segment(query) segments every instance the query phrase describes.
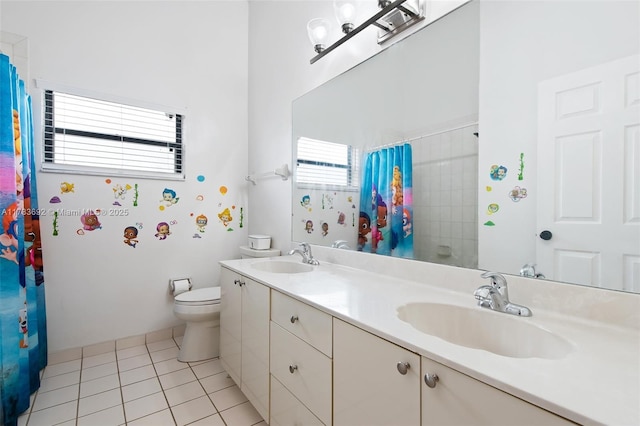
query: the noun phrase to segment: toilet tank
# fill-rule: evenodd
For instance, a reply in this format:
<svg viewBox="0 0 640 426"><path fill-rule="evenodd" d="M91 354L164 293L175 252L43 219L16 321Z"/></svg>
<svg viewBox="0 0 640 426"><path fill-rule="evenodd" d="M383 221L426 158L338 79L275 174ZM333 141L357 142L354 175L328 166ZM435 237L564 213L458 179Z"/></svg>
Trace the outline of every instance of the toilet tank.
<svg viewBox="0 0 640 426"><path fill-rule="evenodd" d="M251 248L247 246L241 246L240 251L241 259L256 258L272 257L276 256L280 256L280 250L274 249L264 249L260 250Z"/></svg>

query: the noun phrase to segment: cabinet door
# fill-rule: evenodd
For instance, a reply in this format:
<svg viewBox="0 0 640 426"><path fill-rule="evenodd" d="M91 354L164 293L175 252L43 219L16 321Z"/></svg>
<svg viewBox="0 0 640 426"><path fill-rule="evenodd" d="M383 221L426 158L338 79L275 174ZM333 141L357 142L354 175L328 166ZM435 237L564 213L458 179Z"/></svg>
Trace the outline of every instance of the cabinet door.
<svg viewBox="0 0 640 426"><path fill-rule="evenodd" d="M221 270L221 289L220 312L220 358L222 365L236 383L236 384L241 385L241 289L240 284L241 280L241 276L224 267Z"/></svg>
<svg viewBox="0 0 640 426"><path fill-rule="evenodd" d="M243 276L242 297L242 353L241 362L242 380L241 389L264 419L269 421L269 333L270 311L270 288Z"/></svg>
<svg viewBox="0 0 640 426"><path fill-rule="evenodd" d="M536 426L567 425L574 424L567 420L520 399L422 356L422 426L469 425L497 425L512 426L519 425ZM424 379L424 374L437 374L438 380L433 388L427 386Z"/></svg>
<svg viewBox="0 0 640 426"><path fill-rule="evenodd" d="M334 388L333 404L334 410L334 425L365 426L383 425L387 426L416 425L420 424L420 357L416 354L362 330L334 318L334 374L333 378ZM408 363L406 374L400 374L397 363Z"/></svg>

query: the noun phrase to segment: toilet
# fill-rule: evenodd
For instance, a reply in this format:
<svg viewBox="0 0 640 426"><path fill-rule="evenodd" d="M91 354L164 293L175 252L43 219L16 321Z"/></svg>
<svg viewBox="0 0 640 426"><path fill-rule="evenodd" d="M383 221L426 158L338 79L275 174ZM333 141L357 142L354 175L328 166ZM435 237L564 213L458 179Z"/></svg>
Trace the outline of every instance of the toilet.
<svg viewBox="0 0 640 426"><path fill-rule="evenodd" d="M215 286L186 291L176 295L174 299L173 311L176 317L186 322L185 332L177 359L182 362L194 362L217 357L219 356L220 317L220 299L221 295L219 286ZM280 251L273 249L256 250L246 246L240 246L241 258L254 258L280 256Z"/></svg>

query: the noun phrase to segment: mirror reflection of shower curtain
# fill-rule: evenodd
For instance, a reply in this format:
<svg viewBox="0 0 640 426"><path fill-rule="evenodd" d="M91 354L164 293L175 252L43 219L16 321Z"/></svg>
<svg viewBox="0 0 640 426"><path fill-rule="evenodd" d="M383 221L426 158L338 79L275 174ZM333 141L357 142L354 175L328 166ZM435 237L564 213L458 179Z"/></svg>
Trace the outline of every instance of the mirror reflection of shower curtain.
<svg viewBox="0 0 640 426"><path fill-rule="evenodd" d="M31 102L23 81L19 79L15 67L11 65L7 56L0 54L0 285L0 373L2 378L0 382L0 424L15 425L19 415L29 407L31 394L40 387L40 372L47 364L47 345L44 282L36 183Z"/></svg>
<svg viewBox="0 0 640 426"><path fill-rule="evenodd" d="M397 257L414 258L412 222L413 213L412 180L412 153L410 144L406 144L381 149L367 154L364 163L361 186L360 201L360 212L358 238L358 250Z"/></svg>

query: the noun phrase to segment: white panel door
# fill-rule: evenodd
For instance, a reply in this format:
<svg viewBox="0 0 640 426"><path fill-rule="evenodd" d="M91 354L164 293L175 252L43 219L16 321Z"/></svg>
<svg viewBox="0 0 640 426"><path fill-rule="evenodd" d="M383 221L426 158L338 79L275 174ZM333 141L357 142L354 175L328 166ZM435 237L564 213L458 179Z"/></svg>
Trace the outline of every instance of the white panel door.
<svg viewBox="0 0 640 426"><path fill-rule="evenodd" d="M238 283L241 282L242 277L229 269L221 267L220 283L221 289L220 312L220 358L222 365L236 383L236 384L241 385L241 342L242 338L241 321L241 288Z"/></svg>
<svg viewBox="0 0 640 426"><path fill-rule="evenodd" d="M538 200L537 211L538 223L537 256L538 270L549 279L613 289L640 292L640 56L635 55L541 82L538 97ZM540 239L544 230L552 232L552 239Z"/></svg>

